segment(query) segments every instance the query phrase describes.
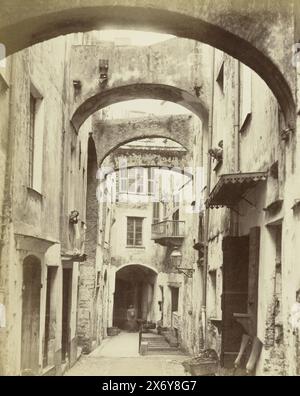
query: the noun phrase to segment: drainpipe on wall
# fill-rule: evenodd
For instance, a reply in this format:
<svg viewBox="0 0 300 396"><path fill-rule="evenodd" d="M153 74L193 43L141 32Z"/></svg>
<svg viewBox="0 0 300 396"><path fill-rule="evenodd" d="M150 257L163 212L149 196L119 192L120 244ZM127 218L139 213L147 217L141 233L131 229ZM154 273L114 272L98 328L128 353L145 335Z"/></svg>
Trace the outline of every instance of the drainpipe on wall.
<svg viewBox="0 0 300 396"><path fill-rule="evenodd" d="M203 281L202 298L202 311L201 309L202 328L203 340L204 348L206 348L207 342L207 314L206 310L207 300L207 286L208 264L208 250L209 228L209 208L206 208L205 215L205 229L204 236L205 240L204 251ZM213 124L213 114L214 100L215 66L215 48L212 48L212 57L211 80L211 84L210 107L209 112L208 133L207 168L206 195L207 200L210 194L211 184L211 168L212 170L211 161L212 159L208 151L212 148Z"/></svg>
<svg viewBox="0 0 300 396"><path fill-rule="evenodd" d="M234 65L234 120L234 172L238 173L240 170L240 63L238 60L234 60L235 64ZM239 235L239 214L231 211L232 227L232 235L237 236Z"/></svg>
<svg viewBox="0 0 300 396"><path fill-rule="evenodd" d="M234 108L234 140L235 138L234 147L234 153L235 165L234 163L235 172L239 172L240 170L240 146L239 148L240 142L239 136L240 132L240 62L237 60L235 60L234 87L235 87Z"/></svg>

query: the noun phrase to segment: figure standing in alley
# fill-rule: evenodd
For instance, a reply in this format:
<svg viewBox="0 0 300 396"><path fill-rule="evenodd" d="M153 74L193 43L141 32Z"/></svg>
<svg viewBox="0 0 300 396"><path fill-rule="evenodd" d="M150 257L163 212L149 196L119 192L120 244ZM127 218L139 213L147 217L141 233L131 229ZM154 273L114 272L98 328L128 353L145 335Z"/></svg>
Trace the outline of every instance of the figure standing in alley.
<svg viewBox="0 0 300 396"><path fill-rule="evenodd" d="M128 309L127 310L127 326L126 326L128 331L131 332L132 332L136 331L137 327L136 315L136 311L133 305L130 305Z"/></svg>

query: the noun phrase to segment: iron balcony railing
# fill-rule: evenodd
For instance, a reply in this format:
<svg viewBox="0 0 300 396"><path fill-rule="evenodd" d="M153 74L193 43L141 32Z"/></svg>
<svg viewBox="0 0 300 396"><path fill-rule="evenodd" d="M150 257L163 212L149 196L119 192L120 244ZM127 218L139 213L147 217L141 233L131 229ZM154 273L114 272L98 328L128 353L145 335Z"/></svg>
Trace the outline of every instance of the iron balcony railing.
<svg viewBox="0 0 300 396"><path fill-rule="evenodd" d="M155 239L168 238L173 238L177 237L184 238L185 223L184 221L172 220L167 220L165 221L164 221L152 224L152 239L157 240Z"/></svg>

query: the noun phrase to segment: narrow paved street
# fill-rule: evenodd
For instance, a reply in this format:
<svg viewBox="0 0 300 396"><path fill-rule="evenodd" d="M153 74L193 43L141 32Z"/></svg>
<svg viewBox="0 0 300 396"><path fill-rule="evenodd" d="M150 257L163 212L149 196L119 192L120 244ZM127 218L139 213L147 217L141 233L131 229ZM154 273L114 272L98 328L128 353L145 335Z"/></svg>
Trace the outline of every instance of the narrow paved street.
<svg viewBox="0 0 300 396"><path fill-rule="evenodd" d="M189 376L300 376L300 0L185 0L75 0L0 0L0 376L72 376L71 384L85 381L112 384L115 376L122 377L120 382L145 382L141 376L152 376L150 382L167 382L166 390L173 391L172 378Z"/></svg>
<svg viewBox="0 0 300 396"><path fill-rule="evenodd" d="M66 374L66 376L137 376L178 376L185 375L181 362L187 358L187 356L181 355L158 355L140 356L138 352L138 333L127 333L123 332L116 336L110 337L103 341L102 345L88 355L83 355L79 360Z"/></svg>

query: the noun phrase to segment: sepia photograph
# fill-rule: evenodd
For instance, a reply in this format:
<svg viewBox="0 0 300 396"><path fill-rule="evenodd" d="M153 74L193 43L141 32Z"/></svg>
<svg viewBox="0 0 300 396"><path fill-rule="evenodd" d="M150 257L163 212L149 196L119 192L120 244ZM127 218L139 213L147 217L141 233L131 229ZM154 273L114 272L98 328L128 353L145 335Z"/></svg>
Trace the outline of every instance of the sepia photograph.
<svg viewBox="0 0 300 396"><path fill-rule="evenodd" d="M199 377L239 377L300 376L300 0L0 0L0 377L98 377L103 391L124 391L131 394L141 389L150 391L199 391ZM141 384L135 377L149 379Z"/></svg>

